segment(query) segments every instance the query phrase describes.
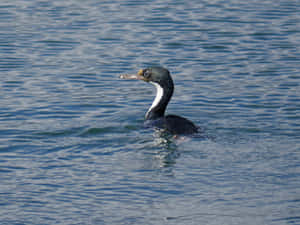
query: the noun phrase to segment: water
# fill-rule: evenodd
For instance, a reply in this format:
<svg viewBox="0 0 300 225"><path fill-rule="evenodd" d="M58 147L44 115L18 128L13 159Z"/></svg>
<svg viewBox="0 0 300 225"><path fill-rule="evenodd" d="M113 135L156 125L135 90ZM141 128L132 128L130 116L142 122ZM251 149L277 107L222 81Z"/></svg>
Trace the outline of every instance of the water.
<svg viewBox="0 0 300 225"><path fill-rule="evenodd" d="M0 184L0 224L218 224L300 224L300 65L300 1L196 1L94 1L60 0L48 1L7 1L0 3ZM150 129L143 129L143 118L154 97L154 88L144 82L119 80L118 74L133 72L150 65L162 65L171 71L176 86L174 96L168 108L168 112L187 117L203 129L205 138L195 138L175 139L163 136Z"/></svg>

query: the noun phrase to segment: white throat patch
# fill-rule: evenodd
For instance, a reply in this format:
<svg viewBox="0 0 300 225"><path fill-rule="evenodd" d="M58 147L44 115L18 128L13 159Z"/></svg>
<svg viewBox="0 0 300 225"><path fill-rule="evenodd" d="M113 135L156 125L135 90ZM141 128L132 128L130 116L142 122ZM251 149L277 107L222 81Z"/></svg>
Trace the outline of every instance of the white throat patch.
<svg viewBox="0 0 300 225"><path fill-rule="evenodd" d="M154 85L156 87L157 91L156 96L151 106L147 112L146 115L147 116L150 111L155 107L156 107L162 98L164 93L163 88L158 84L150 81L150 83Z"/></svg>

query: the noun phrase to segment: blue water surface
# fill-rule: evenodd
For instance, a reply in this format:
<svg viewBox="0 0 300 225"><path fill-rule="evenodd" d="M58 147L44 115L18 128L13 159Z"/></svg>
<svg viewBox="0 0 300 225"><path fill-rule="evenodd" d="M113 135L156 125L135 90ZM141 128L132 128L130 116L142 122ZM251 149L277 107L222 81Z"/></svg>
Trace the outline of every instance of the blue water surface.
<svg viewBox="0 0 300 225"><path fill-rule="evenodd" d="M43 224L210 224L262 224L271 225L300 224L300 12L300 4L298 0L201 1L197 0L183 1L159 0L136 1L56 0L50 1L36 0L3 0L0 4L0 225ZM199 126L203 132L201 137L184 137L174 138L143 127L144 115L154 98L155 90L151 85L137 81L125 81L118 78L119 74L136 72L142 67L162 65L171 71L176 87L167 111L188 118Z"/></svg>

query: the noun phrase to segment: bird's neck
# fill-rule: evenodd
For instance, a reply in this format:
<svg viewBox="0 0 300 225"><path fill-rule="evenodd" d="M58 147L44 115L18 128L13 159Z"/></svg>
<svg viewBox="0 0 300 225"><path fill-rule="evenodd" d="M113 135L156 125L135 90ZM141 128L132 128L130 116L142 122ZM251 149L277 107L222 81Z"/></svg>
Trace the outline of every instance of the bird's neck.
<svg viewBox="0 0 300 225"><path fill-rule="evenodd" d="M146 115L146 120L152 120L157 119L164 116L165 111L168 104L172 96L174 87L173 88L173 84L169 86L161 86L161 85L157 83L151 82L156 88L157 89L156 96L151 106L147 112Z"/></svg>

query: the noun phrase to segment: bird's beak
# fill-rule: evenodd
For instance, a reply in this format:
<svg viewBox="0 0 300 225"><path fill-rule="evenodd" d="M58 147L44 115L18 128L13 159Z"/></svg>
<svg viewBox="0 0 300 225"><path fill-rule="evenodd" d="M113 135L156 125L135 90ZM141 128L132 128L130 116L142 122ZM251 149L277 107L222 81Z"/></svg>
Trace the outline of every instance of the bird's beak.
<svg viewBox="0 0 300 225"><path fill-rule="evenodd" d="M145 82L145 78L141 75L143 74L143 70L142 69L136 74L124 74L120 75L120 78L123 79L138 80L144 80Z"/></svg>
<svg viewBox="0 0 300 225"><path fill-rule="evenodd" d="M124 74L120 75L120 78L123 79L137 80L141 80L141 77L137 74Z"/></svg>

